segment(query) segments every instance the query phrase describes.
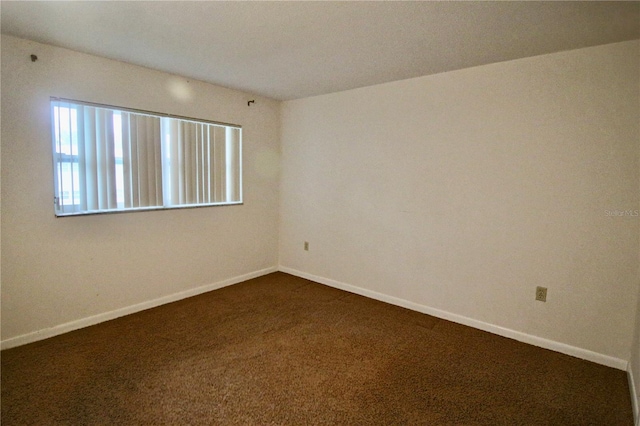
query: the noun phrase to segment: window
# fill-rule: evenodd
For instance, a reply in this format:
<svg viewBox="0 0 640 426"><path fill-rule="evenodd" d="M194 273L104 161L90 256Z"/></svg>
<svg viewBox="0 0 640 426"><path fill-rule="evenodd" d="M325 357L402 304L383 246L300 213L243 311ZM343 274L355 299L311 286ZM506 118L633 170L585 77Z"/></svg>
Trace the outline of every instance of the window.
<svg viewBox="0 0 640 426"><path fill-rule="evenodd" d="M51 103L54 170L54 194L55 214L59 216L124 211L235 204L242 203L241 155L242 135L240 126L173 117L153 113L74 101L52 98Z"/></svg>

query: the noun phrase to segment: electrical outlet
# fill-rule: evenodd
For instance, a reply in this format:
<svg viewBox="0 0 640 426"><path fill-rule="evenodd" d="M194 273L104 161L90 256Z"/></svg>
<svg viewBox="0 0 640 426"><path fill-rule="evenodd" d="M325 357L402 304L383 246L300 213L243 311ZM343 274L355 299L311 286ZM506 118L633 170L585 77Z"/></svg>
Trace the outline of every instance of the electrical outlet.
<svg viewBox="0 0 640 426"><path fill-rule="evenodd" d="M309 242L305 241L304 244L304 249L305 251L309 251Z"/></svg>
<svg viewBox="0 0 640 426"><path fill-rule="evenodd" d="M536 289L536 300L539 301L546 302L547 292L547 288L538 286Z"/></svg>

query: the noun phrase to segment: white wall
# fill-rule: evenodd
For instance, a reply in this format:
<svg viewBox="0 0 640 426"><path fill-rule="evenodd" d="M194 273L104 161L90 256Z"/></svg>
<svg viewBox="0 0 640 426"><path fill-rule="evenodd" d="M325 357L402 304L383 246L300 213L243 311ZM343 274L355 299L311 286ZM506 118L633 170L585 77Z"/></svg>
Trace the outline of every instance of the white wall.
<svg viewBox="0 0 640 426"><path fill-rule="evenodd" d="M20 343L37 337L33 333L71 322L76 325L86 325L87 318L97 315L104 320L112 311L123 312L129 307L179 293L186 294L204 286L229 282L277 266L278 234L278 167L280 106L278 102L119 62L2 35L2 131L2 341ZM232 206L59 218L54 218L49 96L55 96L238 124L243 126L244 160L244 205ZM31 62L30 54L38 55L38 62ZM257 100L250 108L246 102L251 99Z"/></svg>
<svg viewBox="0 0 640 426"><path fill-rule="evenodd" d="M270 270L277 265L279 218L281 222L280 264L285 268L448 313L569 345L625 362L630 359L638 388L640 317L636 314L636 338L632 341L638 292L640 218L606 216L605 210L639 208L639 42L626 42L486 66L284 103L282 111L283 177L278 189L279 106L277 102L135 66L2 35L2 227L2 341L23 342L52 327L77 323L155 301ZM237 206L54 219L53 215L48 97L57 96L242 124L244 131L244 205ZM549 287L549 301L544 304L532 300L536 284ZM302 251L303 241L311 242L310 251ZM33 53L40 57L34 64L28 56Z"/></svg>
<svg viewBox="0 0 640 426"><path fill-rule="evenodd" d="M635 321L635 333L632 345L631 359L629 363L629 370L631 383L630 384L632 392L632 398L635 398L634 411L636 420L640 425L640 290L639 288L638 297L638 302Z"/></svg>
<svg viewBox="0 0 640 426"><path fill-rule="evenodd" d="M639 209L639 190L640 41L633 41L517 60L283 103L280 264L286 270L339 285L355 286L367 294L374 294L490 326L508 335L533 336L535 341L548 343L623 369L629 360L638 294L639 217L607 217L605 210ZM535 286L549 287L547 303L534 301ZM303 241L310 242L310 251L303 251Z"/></svg>
<svg viewBox="0 0 640 426"><path fill-rule="evenodd" d="M638 298L636 310L635 325L635 331L631 349L631 356L628 368L630 383L631 394L635 417L637 426L640 426L640 266L639 264L638 273ZM637 256L640 264L640 250ZM638 154L640 160L640 150ZM638 236L640 240L640 233Z"/></svg>

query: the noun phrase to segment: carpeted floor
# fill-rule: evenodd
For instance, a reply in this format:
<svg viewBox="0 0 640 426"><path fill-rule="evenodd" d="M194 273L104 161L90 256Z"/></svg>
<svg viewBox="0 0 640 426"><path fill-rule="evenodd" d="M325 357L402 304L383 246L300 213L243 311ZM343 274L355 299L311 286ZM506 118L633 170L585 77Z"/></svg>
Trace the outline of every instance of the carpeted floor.
<svg viewBox="0 0 640 426"><path fill-rule="evenodd" d="M353 425L398 424L453 425L633 425L626 373L334 289L279 272L260 278L29 345L1 352L1 425L49 424L98 425L127 424Z"/></svg>

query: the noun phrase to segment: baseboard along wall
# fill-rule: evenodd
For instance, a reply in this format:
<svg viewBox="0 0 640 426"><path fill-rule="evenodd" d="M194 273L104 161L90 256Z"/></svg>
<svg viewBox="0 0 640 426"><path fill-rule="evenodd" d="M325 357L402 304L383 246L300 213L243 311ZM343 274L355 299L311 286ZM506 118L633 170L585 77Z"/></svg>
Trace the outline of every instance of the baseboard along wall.
<svg viewBox="0 0 640 426"><path fill-rule="evenodd" d="M165 296L152 300L51 327L0 341L0 349L8 349L41 340L145 310L194 296L279 271L293 275L335 288L430 315L464 325L561 353L607 366L626 371L628 376L631 400L636 426L640 426L640 411L639 394L636 388L631 364L624 360L569 345L520 332L413 302L323 277L318 276L283 266L267 268L227 279L214 283Z"/></svg>
<svg viewBox="0 0 640 426"><path fill-rule="evenodd" d="M629 366L627 371L629 384L632 407L636 426L640 426L640 394L638 393L640 390L636 388L635 384L636 382L634 373L632 370L631 362ZM640 372L636 372L636 373L640 374Z"/></svg>
<svg viewBox="0 0 640 426"><path fill-rule="evenodd" d="M68 332L169 303L221 288L274 272L280 271L339 289L416 311L520 341L526 343L625 371L631 373L627 361L573 346L531 335L477 320L391 296L283 266L267 268L238 276L214 283L165 296L152 300L77 320L0 341L0 349L7 349L41 340ZM635 396L637 401L637 390L631 389ZM637 402L634 411L638 412Z"/></svg>
<svg viewBox="0 0 640 426"><path fill-rule="evenodd" d="M628 361L588 350L506 328L442 310L384 294L327 278L314 275L281 265L278 269L283 272L346 291L430 315L464 325L523 342L529 344L586 360L617 369L627 371Z"/></svg>
<svg viewBox="0 0 640 426"><path fill-rule="evenodd" d="M34 342L100 323L176 301L184 299L214 290L272 273L277 271L278 267L270 267L217 282L165 296L152 300L73 321L48 328L25 334L0 341L0 349L7 349Z"/></svg>

